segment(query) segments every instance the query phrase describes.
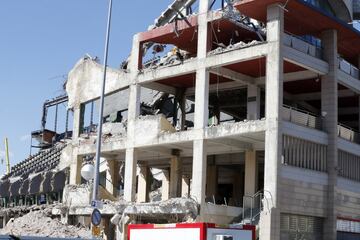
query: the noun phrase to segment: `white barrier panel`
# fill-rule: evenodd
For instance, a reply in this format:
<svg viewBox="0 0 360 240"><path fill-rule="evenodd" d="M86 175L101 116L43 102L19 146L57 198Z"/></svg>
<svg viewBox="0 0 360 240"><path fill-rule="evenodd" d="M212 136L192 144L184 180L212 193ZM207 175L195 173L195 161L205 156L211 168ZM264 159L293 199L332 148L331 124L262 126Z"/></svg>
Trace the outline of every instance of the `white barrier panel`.
<svg viewBox="0 0 360 240"><path fill-rule="evenodd" d="M238 228L239 227L234 228L218 227L214 224L202 223L184 223L182 224L165 224L161 225L151 224L130 224L128 227L128 240L255 240L255 227L248 225Z"/></svg>

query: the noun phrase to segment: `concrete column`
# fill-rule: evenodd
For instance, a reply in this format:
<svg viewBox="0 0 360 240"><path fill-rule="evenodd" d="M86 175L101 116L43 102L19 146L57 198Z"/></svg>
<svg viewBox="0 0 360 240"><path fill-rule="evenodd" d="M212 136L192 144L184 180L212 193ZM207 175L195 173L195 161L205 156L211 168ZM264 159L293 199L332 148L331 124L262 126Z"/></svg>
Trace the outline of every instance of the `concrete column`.
<svg viewBox="0 0 360 240"><path fill-rule="evenodd" d="M255 85L248 85L247 92L247 119L250 120L255 120L260 119L260 100L261 92L260 88Z"/></svg>
<svg viewBox="0 0 360 240"><path fill-rule="evenodd" d="M141 63L141 57L142 59L140 48L139 35L137 34L133 36L132 48L131 53L128 65L128 67L130 70L132 75L136 75L139 69L139 67Z"/></svg>
<svg viewBox="0 0 360 240"><path fill-rule="evenodd" d="M180 157L181 156L175 155L171 157L170 177L170 191L169 189L170 194L170 198L173 198L180 197L181 193L181 186L182 166L182 161Z"/></svg>
<svg viewBox="0 0 360 240"><path fill-rule="evenodd" d="M83 110L81 106L76 106L78 107L74 107L73 112L73 134L72 139L75 143L79 136L81 128L83 127L83 114L84 114Z"/></svg>
<svg viewBox="0 0 360 240"><path fill-rule="evenodd" d="M247 196L253 196L256 192L258 188L258 168L257 163L256 152L254 151L246 151L245 154L245 174L244 191L244 195ZM243 202L245 208L246 207L251 207L251 203L248 201Z"/></svg>
<svg viewBox="0 0 360 240"><path fill-rule="evenodd" d="M241 167L240 171L233 175L233 198L230 204L237 206L242 207L240 203L242 202L244 194L244 169L242 168Z"/></svg>
<svg viewBox="0 0 360 240"><path fill-rule="evenodd" d="M138 176L138 183L137 202L139 203L148 202L149 200L150 179L150 169L146 166L141 166L140 168L140 172Z"/></svg>
<svg viewBox="0 0 360 240"><path fill-rule="evenodd" d="M187 198L189 197L190 189L190 179L188 177L184 176L182 176L181 192L181 197L185 197Z"/></svg>
<svg viewBox="0 0 360 240"><path fill-rule="evenodd" d="M360 133L360 95L358 98L358 130Z"/></svg>
<svg viewBox="0 0 360 240"><path fill-rule="evenodd" d="M207 166L207 171L206 190L206 195L208 198L216 197L217 193L218 179L218 168L215 164L211 164Z"/></svg>
<svg viewBox="0 0 360 240"><path fill-rule="evenodd" d="M126 148L125 163L125 170L124 191L124 200L128 201L129 202L133 202L135 201L136 187L136 170L137 164L136 153L136 149L132 148L128 148L127 150Z"/></svg>
<svg viewBox="0 0 360 240"><path fill-rule="evenodd" d="M193 161L192 180L192 184L191 195L197 202L201 204L205 202L206 179L207 161L207 153L206 144L205 140L194 140L193 149Z"/></svg>
<svg viewBox="0 0 360 240"><path fill-rule="evenodd" d="M199 68L196 73L195 100L195 111L194 128L200 130L203 136L199 139L193 141L193 159L192 182L191 196L195 198L200 204L205 202L206 175L207 161L206 141L204 139L204 128L207 126L209 113L208 112L209 90L209 72L204 68ZM198 39L197 56L199 62L206 58L209 46L208 27L207 18L210 0L200 0L199 6L198 27Z"/></svg>
<svg viewBox="0 0 360 240"><path fill-rule="evenodd" d="M245 154L245 179L244 194L246 195L250 195L250 196L255 194L258 188L258 168L257 163L256 152L254 151L246 151Z"/></svg>
<svg viewBox="0 0 360 240"><path fill-rule="evenodd" d="M265 162L264 185L265 196L271 204L261 213L260 228L260 239L265 240L280 240L280 217L279 202L278 198L279 194L279 171L282 154L282 131L281 126L282 124L281 113L283 102L283 58L282 47L284 28L284 10L277 4L269 6L267 10L267 40L269 45L266 63L266 122L265 145Z"/></svg>
<svg viewBox="0 0 360 240"><path fill-rule="evenodd" d="M107 159L106 179L106 183L105 184L106 190L114 196L116 197L117 196L117 192L119 188L118 184L119 180L119 162L118 162L115 160L111 159Z"/></svg>
<svg viewBox="0 0 360 240"><path fill-rule="evenodd" d="M74 147L72 155L72 159L70 167L70 171L69 184L72 185L77 185L81 184L81 173L82 161L82 157L78 156L78 152L76 147L75 149Z"/></svg>
<svg viewBox="0 0 360 240"><path fill-rule="evenodd" d="M206 58L209 47L208 26L207 18L209 10L210 0L200 0L199 3L198 25L198 39L197 56L199 59L204 58Z"/></svg>
<svg viewBox="0 0 360 240"><path fill-rule="evenodd" d="M338 137L337 125L338 127L338 84L337 80L338 70L337 36L336 30L327 30L321 35L324 52L324 59L329 63L329 73L322 78L321 87L321 109L324 120L323 125L324 129L328 134L327 161L328 183L328 191L326 211L327 218L326 216L324 223L324 239L331 240L336 240L337 236L336 225L337 220L336 203L337 168L338 159L337 155L338 151L337 141Z"/></svg>
<svg viewBox="0 0 360 240"><path fill-rule="evenodd" d="M128 106L128 118L127 141L127 147L125 157L125 170L124 193L124 199L127 201L132 202L135 200L136 184L136 170L137 164L136 149L134 148L135 136L135 122L140 113L140 101L141 89L139 85L135 83L136 74L133 74L135 70L137 73L137 65L134 63L136 54L133 53L139 50L135 48L137 41L137 37L134 37L134 44L132 52L132 64L130 64L130 70L132 71L132 78L134 83L130 85L129 101Z"/></svg>
<svg viewBox="0 0 360 240"><path fill-rule="evenodd" d="M358 101L358 105L359 103L358 108L358 130L360 133L360 96L359 94ZM360 69L360 54L358 57L358 69Z"/></svg>
<svg viewBox="0 0 360 240"><path fill-rule="evenodd" d="M185 130L186 120L186 98L185 94L182 94L181 97L180 101L178 102L180 102L181 118L181 128L180 128L182 131Z"/></svg>
<svg viewBox="0 0 360 240"><path fill-rule="evenodd" d="M170 181L169 172L165 170L163 170L162 177L162 201L167 200L169 199L170 185Z"/></svg>
<svg viewBox="0 0 360 240"><path fill-rule="evenodd" d="M82 184L81 183L81 175L82 159L83 158L78 156L78 152L77 147L73 147L75 148L72 148L72 154L71 158L72 158L70 167L70 171L69 184L74 185ZM73 112L74 116L73 119L73 133L72 142L74 146L78 145L78 140L81 129L83 126L83 121L84 109L80 105L75 107L74 106Z"/></svg>

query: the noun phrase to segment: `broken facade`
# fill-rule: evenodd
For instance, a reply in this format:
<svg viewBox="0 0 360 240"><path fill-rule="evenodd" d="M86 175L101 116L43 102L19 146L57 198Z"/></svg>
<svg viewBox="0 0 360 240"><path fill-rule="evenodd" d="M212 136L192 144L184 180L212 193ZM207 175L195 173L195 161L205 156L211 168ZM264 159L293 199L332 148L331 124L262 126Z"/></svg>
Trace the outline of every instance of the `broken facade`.
<svg viewBox="0 0 360 240"><path fill-rule="evenodd" d="M359 32L346 24L352 20L352 12L348 10L349 1L292 1L258 0L226 1L219 10L212 10L216 1L199 0L199 13L189 11L195 1L174 1L174 6L165 11L149 30L135 35L130 58L118 69L108 69L107 78L101 165L101 195L118 203L104 204L103 214L118 226L117 233L122 233L129 222L152 223L200 221L222 224L237 223L258 225L260 239L297 239L302 236L311 239L339 239L360 233L346 227L359 221L360 181L360 117ZM65 204L68 208L67 214L79 218L91 214L89 185L75 186L83 183L80 172L82 165L94 156L97 126L94 122L103 68L96 60L86 57L78 62L69 74L66 86L69 108L74 112L73 131L67 154L70 171ZM54 214L62 214L56 208Z"/></svg>
<svg viewBox="0 0 360 240"><path fill-rule="evenodd" d="M194 220L225 224L235 220L244 223L259 223L260 239L288 239L300 233L315 239L336 239L339 222L346 218L350 223L359 220L359 208L355 204L360 198L360 194L357 190L359 169L359 76L358 68L359 50L355 43L360 40L358 32L337 21L350 21L351 16L345 14L343 5L333 15L323 14L335 3L315 3L303 1L253 1L230 2L219 11L208 11L211 7L209 1L199 1L199 13L175 18L171 24L153 26L149 31L135 35L131 55L121 70L110 69L106 92L109 97L122 94L123 106L117 109L123 114L124 131L120 134L104 135L102 149L103 161L111 166L106 171L106 178L114 179L119 170L111 167L117 161L125 164L123 188L125 202L148 202L152 169L158 169L162 185L162 200L181 197L190 197L199 204L199 213ZM98 98L102 69L100 65L88 59L81 60L71 72L67 86L70 107L74 109L75 121L74 133L80 132L83 104ZM73 164L72 171L78 170L82 156L95 153L95 141L89 142L75 134L72 138L78 161ZM312 229L294 230L286 224L290 221L312 223ZM172 19L171 11L165 11L158 21ZM122 187L109 184L107 188L110 193ZM148 96L160 94L158 101L150 102ZM79 172L71 178L72 183L79 183ZM352 106L354 113L344 113ZM167 54L166 49L176 47ZM151 49L153 56L148 57Z"/></svg>

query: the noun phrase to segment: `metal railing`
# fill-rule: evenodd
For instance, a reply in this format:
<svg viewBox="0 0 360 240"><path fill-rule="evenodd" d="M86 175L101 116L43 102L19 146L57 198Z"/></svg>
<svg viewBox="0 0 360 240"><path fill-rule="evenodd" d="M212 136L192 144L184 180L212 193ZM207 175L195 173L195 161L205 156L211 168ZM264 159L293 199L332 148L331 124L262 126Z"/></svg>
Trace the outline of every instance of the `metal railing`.
<svg viewBox="0 0 360 240"><path fill-rule="evenodd" d="M274 205L273 204L273 200L272 195L269 191L265 190L261 190L259 191L253 195L244 195L243 198L242 219L242 223L244 224L248 224L255 225L259 223L261 212L266 212L266 213L270 212Z"/></svg>
<svg viewBox="0 0 360 240"><path fill-rule="evenodd" d="M339 150L338 153L338 160L339 176L356 181L360 181L360 156L345 151Z"/></svg>
<svg viewBox="0 0 360 240"><path fill-rule="evenodd" d="M359 143L360 145L360 133L351 128L347 126L342 124L338 124L338 137L355 143Z"/></svg>
<svg viewBox="0 0 360 240"><path fill-rule="evenodd" d="M311 128L322 130L322 118L310 112L295 108L296 107L286 106L288 105L283 105L283 109L282 114L283 120L295 123L296 124L305 126Z"/></svg>
<svg viewBox="0 0 360 240"><path fill-rule="evenodd" d="M352 76L353 77L357 79L360 79L360 73L359 68L356 67L344 59L339 56L338 59L338 66L339 70L340 70L345 73Z"/></svg>
<svg viewBox="0 0 360 240"><path fill-rule="evenodd" d="M243 221L250 221L247 223L252 224L257 221L260 215L262 208L262 201L264 196L263 192L260 191L253 195L244 195L243 200L243 206L242 211L243 209L242 217L243 215Z"/></svg>
<svg viewBox="0 0 360 240"><path fill-rule="evenodd" d="M308 41L303 37L297 36L289 33L285 33L283 38L284 44L285 45L292 48L309 55L320 59L323 59L323 54L322 47L313 42Z"/></svg>

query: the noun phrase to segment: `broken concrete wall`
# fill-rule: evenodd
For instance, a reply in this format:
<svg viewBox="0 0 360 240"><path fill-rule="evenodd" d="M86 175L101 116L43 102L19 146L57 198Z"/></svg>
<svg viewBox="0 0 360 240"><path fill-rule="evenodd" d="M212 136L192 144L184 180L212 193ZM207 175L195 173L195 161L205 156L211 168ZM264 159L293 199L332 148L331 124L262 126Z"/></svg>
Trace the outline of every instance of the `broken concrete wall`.
<svg viewBox="0 0 360 240"><path fill-rule="evenodd" d="M63 199L62 201L64 205L69 207L72 206L88 206L90 205L91 193L91 186L89 185L66 185L63 191Z"/></svg>
<svg viewBox="0 0 360 240"><path fill-rule="evenodd" d="M94 60L88 57L84 57L86 58L81 59L70 72L68 76L68 80L66 86L66 90L69 98L68 107L72 108L76 106L80 106L80 104L98 98L100 93L99 89L101 88L103 70L103 66L99 64ZM119 90L125 88L129 85L129 79L130 79L124 71L117 70L108 68L107 73L107 81L105 93L108 94Z"/></svg>
<svg viewBox="0 0 360 240"><path fill-rule="evenodd" d="M172 133L176 131L175 129L167 119L162 115L157 115L153 116L142 116L137 119L135 123L135 139L137 143L141 143L146 142L153 139L157 139L161 133Z"/></svg>

